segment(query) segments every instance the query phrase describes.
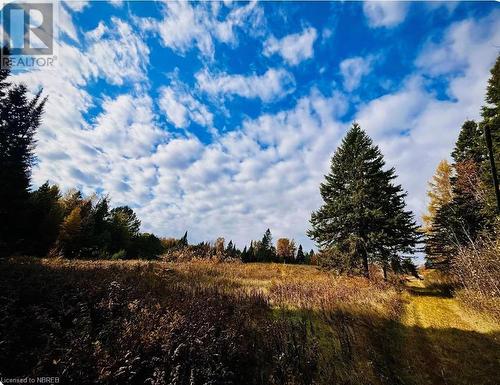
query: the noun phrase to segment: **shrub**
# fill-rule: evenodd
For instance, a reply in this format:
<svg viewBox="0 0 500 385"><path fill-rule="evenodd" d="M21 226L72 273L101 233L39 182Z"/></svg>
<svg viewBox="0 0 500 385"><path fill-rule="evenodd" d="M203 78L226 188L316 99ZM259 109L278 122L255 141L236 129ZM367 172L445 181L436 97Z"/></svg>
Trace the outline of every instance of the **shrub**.
<svg viewBox="0 0 500 385"><path fill-rule="evenodd" d="M457 281L458 287L462 289L459 294L467 303L478 309L487 311L500 320L500 239L497 235L496 237L484 237L471 246L462 248L458 252L452 264L452 271Z"/></svg>

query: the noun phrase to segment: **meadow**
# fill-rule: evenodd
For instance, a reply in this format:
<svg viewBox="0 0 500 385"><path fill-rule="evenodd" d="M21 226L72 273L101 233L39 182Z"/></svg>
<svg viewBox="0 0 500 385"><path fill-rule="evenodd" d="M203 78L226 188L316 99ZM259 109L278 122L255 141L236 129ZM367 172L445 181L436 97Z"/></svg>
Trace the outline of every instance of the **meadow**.
<svg viewBox="0 0 500 385"><path fill-rule="evenodd" d="M60 259L13 258L0 262L0 370L4 376L57 376L66 384L325 384L494 384L499 374L500 325L493 320L465 308L456 300L425 286L425 282L414 280L407 285L375 279L339 276L314 266L267 264L216 263L211 261L194 261L183 263L143 261L72 261Z"/></svg>

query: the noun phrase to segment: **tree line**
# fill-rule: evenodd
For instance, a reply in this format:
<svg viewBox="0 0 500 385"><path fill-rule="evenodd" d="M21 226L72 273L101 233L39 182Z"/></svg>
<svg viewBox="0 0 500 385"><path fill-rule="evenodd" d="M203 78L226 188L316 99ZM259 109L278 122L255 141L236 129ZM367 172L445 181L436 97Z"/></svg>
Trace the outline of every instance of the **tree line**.
<svg viewBox="0 0 500 385"><path fill-rule="evenodd" d="M454 260L462 248L472 246L482 238L498 238L500 206L500 192L498 186L498 171L500 167L500 55L491 71L486 92L485 102L481 112L481 121L466 120L463 124L451 155L452 163L442 160L437 167L435 174L429 184L429 199L428 212L423 218L426 237L426 266L436 268L448 274L454 264Z"/></svg>
<svg viewBox="0 0 500 385"><path fill-rule="evenodd" d="M379 266L386 278L388 271L417 274L412 255L421 250L426 252L426 266L446 271L453 265L453 260L463 247L474 245L477 240L486 237L498 240L500 196L498 185L498 170L500 166L500 55L492 69L486 92L485 104L482 109L482 121L478 123L468 119L463 125L451 157L454 161L451 165L445 160L440 163L430 184L428 213L423 217L424 226L420 228L416 223L413 214L405 208L405 192L394 181L396 177L394 168L386 170L382 153L357 123L353 124L331 159L330 171L319 188L324 204L310 216L311 230L307 233L318 244L320 264L346 272L370 275L370 266Z"/></svg>
<svg viewBox="0 0 500 385"><path fill-rule="evenodd" d="M30 98L26 85L9 83L10 69L4 68L0 73L0 255L25 254L43 256L54 253L69 258L152 258L164 253L174 258L185 256L236 259L246 262L272 262L318 264L344 272L370 275L370 266L380 267L386 279L388 272L417 274L412 258L417 251L425 250L427 265L446 270L461 246L470 244L485 234L497 234L500 193L497 188L500 160L500 57L491 71L481 123L469 120L464 123L452 154L453 163L441 162L430 185L428 213L423 217L424 226L420 228L405 203L406 192L395 181L397 176L394 168L387 168L380 149L357 123L353 124L332 157L329 171L320 187L323 205L311 214L309 237L317 243L318 253L306 252L291 239L281 237L274 246L269 228L260 240L253 241L241 251L231 240L226 246L223 237L213 243L205 242L190 246L186 234L180 239L158 237L153 234L140 232L140 221L132 208L125 206L110 208L110 198L94 195L86 197L77 189L62 194L57 185L44 184L34 191L30 190L31 170L36 161L34 136L41 123L46 101L41 90Z"/></svg>

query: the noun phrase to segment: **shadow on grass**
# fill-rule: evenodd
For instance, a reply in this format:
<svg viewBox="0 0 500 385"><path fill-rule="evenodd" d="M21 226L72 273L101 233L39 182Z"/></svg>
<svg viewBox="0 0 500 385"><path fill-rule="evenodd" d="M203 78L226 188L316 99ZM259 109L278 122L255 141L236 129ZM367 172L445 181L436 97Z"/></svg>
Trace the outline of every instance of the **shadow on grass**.
<svg viewBox="0 0 500 385"><path fill-rule="evenodd" d="M498 384L500 333L483 334L455 329L427 329L405 326L397 320L390 320L375 314L347 311L316 311L304 309L271 309L266 297L258 293L248 293L238 290L231 296L227 291L237 287L214 274L205 277L200 273L180 272L175 269L165 269L154 264L114 263L44 263L34 260L0 262L0 376L59 376L62 383L153 384L368 384L407 385L442 384L465 385ZM422 289L415 295L434 295L438 293Z"/></svg>
<svg viewBox="0 0 500 385"><path fill-rule="evenodd" d="M418 296L426 296L442 298L452 298L453 294L451 290L446 288L437 288L421 287L417 287L413 286L406 289L412 294Z"/></svg>

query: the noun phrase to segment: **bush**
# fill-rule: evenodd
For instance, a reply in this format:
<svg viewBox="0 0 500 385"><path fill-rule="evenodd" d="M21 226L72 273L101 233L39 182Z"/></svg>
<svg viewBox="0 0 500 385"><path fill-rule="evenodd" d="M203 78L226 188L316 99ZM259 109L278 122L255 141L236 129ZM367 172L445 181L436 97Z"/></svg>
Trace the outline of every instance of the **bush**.
<svg viewBox="0 0 500 385"><path fill-rule="evenodd" d="M111 257L112 260L122 260L126 258L126 251L122 249L122 250L119 251L113 254Z"/></svg>
<svg viewBox="0 0 500 385"><path fill-rule="evenodd" d="M459 298L463 298L466 302L479 310L484 310L490 313L496 318L500 319L500 239L497 235L496 237L484 237L471 246L460 249L452 264L452 271L461 290L459 294Z"/></svg>

